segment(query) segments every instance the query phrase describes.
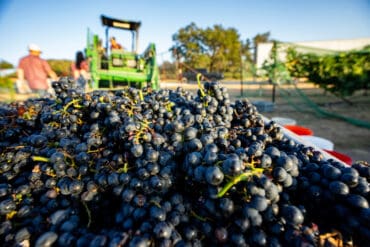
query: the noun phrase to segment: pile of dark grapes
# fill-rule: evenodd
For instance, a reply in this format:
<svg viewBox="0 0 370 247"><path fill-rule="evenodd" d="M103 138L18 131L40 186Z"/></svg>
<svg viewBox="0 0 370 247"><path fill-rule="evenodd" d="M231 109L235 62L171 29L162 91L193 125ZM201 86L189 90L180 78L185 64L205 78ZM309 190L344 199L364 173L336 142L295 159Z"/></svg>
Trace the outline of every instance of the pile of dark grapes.
<svg viewBox="0 0 370 247"><path fill-rule="evenodd" d="M208 82L194 95L182 89L152 91L148 88L82 93L73 87L73 82L65 78L53 83L56 98L41 98L0 105L0 242L2 246L193 246L322 246L330 246L322 236L337 232L345 245L366 246L370 240L370 220L369 197L370 165L364 161L348 166L332 159L326 159L319 151L291 140L276 123L266 121L246 98L231 102L228 91L215 82Z"/></svg>

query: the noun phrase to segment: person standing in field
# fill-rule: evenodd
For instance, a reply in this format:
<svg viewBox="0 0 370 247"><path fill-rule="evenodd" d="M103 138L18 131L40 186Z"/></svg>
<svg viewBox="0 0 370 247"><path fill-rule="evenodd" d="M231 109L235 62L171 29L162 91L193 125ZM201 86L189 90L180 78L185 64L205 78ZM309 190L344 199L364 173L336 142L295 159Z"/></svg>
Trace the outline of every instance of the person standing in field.
<svg viewBox="0 0 370 247"><path fill-rule="evenodd" d="M88 79L89 81L89 66L88 62L85 58L83 53L80 51L79 50L76 54L76 58L74 64L73 62L71 68L73 76L73 77L77 84L77 87L85 91L87 84Z"/></svg>
<svg viewBox="0 0 370 247"><path fill-rule="evenodd" d="M50 84L48 81L48 77L50 77L54 80L57 80L58 78L55 72L51 68L48 62L40 57L41 50L38 46L34 44L28 45L29 55L25 56L26 57L21 58L18 66L17 73L18 78L17 85L18 89L20 89L22 84L25 84L25 80L28 86L32 93L36 93L40 96L45 96L50 88Z"/></svg>

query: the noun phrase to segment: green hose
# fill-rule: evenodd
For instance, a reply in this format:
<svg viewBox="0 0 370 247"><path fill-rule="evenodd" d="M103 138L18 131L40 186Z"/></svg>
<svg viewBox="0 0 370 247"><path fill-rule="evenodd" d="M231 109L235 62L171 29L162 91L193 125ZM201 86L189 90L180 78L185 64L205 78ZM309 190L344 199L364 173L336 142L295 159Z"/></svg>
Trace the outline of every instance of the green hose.
<svg viewBox="0 0 370 247"><path fill-rule="evenodd" d="M283 99L287 101L295 110L299 112L303 112L303 109L296 104L291 101L289 93L288 94L287 90L283 89L284 88L279 87L280 91L283 95Z"/></svg>
<svg viewBox="0 0 370 247"><path fill-rule="evenodd" d="M347 122L353 125L370 129L370 124L369 122L358 119L347 117L340 114L335 113L331 112L325 110L320 107L314 102L301 90L295 85L295 87L296 91L307 104L309 106L318 114L325 116L342 120Z"/></svg>

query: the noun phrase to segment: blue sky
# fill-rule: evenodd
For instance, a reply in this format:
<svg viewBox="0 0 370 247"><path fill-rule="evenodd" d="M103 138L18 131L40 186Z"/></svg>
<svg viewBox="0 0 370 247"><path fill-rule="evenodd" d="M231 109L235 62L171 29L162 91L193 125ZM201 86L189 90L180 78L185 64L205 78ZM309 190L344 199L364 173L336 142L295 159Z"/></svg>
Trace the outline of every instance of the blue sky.
<svg viewBox="0 0 370 247"><path fill-rule="evenodd" d="M209 1L203 0L175 0L169 1L141 0L130 1L122 0L66 0L62 1L52 0L0 0L0 58L17 65L20 57L27 55L27 44L36 43L43 49L42 58L67 59L74 59L76 51L84 49L86 42L87 28L104 37L104 29L100 21L101 14L120 19L142 21L140 32L140 51L144 50L151 41L157 45L158 57L159 61L171 59L168 49L173 45L172 35L182 28L193 22L199 27L204 28L219 24L226 28L232 27L239 31L241 39L251 38L258 33L271 31L271 37L278 40L291 42L298 41L359 38L370 37L370 0L312 0L308 1L290 0L215 0ZM126 32L113 33L125 47L130 47L130 42Z"/></svg>

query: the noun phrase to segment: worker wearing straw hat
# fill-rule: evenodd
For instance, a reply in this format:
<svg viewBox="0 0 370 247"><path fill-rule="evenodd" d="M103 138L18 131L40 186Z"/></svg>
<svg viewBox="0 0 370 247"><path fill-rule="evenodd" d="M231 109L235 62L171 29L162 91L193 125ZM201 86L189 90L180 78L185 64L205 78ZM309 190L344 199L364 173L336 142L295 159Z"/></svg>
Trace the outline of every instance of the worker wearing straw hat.
<svg viewBox="0 0 370 247"><path fill-rule="evenodd" d="M48 76L50 76L53 80L57 80L57 76L55 72L51 68L47 61L40 57L41 49L35 44L30 44L28 47L29 53L30 54L20 59L17 72L18 77L17 86L23 85L26 80L28 86L32 93L36 93L43 97L47 93L50 88L50 84L48 82ZM22 93L19 86L19 92Z"/></svg>

